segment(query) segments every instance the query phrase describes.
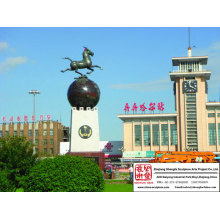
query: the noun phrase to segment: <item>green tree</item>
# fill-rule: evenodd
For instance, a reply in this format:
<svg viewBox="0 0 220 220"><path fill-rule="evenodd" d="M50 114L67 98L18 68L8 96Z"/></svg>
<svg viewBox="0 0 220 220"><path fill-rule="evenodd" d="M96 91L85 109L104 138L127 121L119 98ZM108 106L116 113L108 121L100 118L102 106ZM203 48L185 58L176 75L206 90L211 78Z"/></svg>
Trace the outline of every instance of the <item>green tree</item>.
<svg viewBox="0 0 220 220"><path fill-rule="evenodd" d="M37 158L37 154L33 155L33 146L27 141L25 137L14 137L8 136L4 138L0 138L0 170L7 173L7 177L10 183L15 189L19 187L19 182L21 178L22 177L28 174L30 170L36 162Z"/></svg>

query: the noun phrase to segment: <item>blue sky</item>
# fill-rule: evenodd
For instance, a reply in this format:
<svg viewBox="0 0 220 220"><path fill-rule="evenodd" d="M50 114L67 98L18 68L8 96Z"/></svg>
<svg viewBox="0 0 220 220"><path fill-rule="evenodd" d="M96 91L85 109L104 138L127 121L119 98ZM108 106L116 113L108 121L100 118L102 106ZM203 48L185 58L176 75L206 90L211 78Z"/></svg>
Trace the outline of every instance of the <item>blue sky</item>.
<svg viewBox="0 0 220 220"><path fill-rule="evenodd" d="M165 113L175 113L174 106L173 86L169 78L169 73L172 69L171 57L187 56L188 38L188 27L182 27L178 28L174 27L164 28L154 27L126 27L122 28L118 27L113 28L109 27L85 28L87 27L51 28L7 28L1 27L0 33L0 117L6 116L8 122L10 115L14 117L28 115L30 119L33 112L33 97L27 93L32 89L40 90L41 94L36 96L36 116L50 114L53 120L61 120L64 125L69 126L71 107L67 99L67 89L77 75L69 71L61 74L60 70L69 68L69 61L61 59L68 56L74 60L82 60L83 45L87 47L95 53L92 58L93 64L102 66L104 70L95 69L89 78L99 85L101 92L101 97L97 107L99 107L100 140L123 140L123 129L121 120L117 118L117 114L122 114L126 102L131 106L136 102L139 106L145 102L146 106L153 102L157 103L162 101L165 105ZM197 46L192 49L192 55L209 55L207 68L212 71L211 79L209 83L209 91L208 100L214 100L219 101L220 67L220 28L201 28L191 28L191 46ZM81 71L85 73L86 69Z"/></svg>

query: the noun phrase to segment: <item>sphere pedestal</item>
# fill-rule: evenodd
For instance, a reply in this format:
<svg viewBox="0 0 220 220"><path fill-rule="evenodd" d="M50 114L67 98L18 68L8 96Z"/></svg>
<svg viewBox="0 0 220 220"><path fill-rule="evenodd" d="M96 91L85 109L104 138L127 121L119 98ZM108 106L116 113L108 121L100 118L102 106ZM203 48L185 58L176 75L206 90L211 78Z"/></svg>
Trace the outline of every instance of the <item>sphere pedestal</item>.
<svg viewBox="0 0 220 220"><path fill-rule="evenodd" d="M92 108L96 106L97 105L100 98L100 91L98 86L94 81L90 80L86 77L80 77L71 84L68 89L67 96L69 102L72 107L76 107L79 110L80 107L83 107L85 109L88 107Z"/></svg>
<svg viewBox="0 0 220 220"><path fill-rule="evenodd" d="M99 125L98 114L98 108L95 107L98 103L100 96L100 91L98 85L94 82L90 80L86 77L80 77L72 83L69 87L67 95L68 100L72 107L71 112L70 142L69 155L77 156L81 156L90 158L99 165L100 169L104 170L104 153L100 149Z"/></svg>

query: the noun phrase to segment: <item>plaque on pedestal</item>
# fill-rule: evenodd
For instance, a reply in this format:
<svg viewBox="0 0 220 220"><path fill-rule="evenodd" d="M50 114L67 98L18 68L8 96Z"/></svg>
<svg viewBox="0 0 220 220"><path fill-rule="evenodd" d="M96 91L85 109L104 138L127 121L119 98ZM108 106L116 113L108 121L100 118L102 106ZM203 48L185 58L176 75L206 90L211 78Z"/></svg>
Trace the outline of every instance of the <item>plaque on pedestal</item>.
<svg viewBox="0 0 220 220"><path fill-rule="evenodd" d="M71 112L72 112L71 117L71 121L70 148L70 152L87 152L96 151L96 152L100 151L99 146L100 139L99 136L99 131L98 112L98 108L91 109L90 107L87 107L85 111L83 107L78 108L80 109L78 111L76 107L73 107Z"/></svg>

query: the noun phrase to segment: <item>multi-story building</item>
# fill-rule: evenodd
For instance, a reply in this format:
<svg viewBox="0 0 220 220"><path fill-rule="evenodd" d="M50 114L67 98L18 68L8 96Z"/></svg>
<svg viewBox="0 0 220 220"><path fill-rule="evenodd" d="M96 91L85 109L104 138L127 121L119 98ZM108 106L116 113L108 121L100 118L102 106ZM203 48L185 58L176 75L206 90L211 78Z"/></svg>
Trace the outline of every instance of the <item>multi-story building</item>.
<svg viewBox="0 0 220 220"><path fill-rule="evenodd" d="M202 67L207 64L208 56L191 56L191 49L189 46L188 51L188 56L184 57L173 57L172 60L173 70L169 73L171 81L173 81L173 87L175 99L175 113L166 114L162 113L158 114L131 114L117 115L123 121L124 139L124 155L141 155L138 157L143 157L150 154L153 151L205 151L220 152L220 102L207 102L208 84L207 82L210 78L212 72Z"/></svg>
<svg viewBox="0 0 220 220"><path fill-rule="evenodd" d="M34 124L35 124L35 149L37 153L41 154L50 155L54 156L60 153L60 142L68 142L69 140L69 128L63 125L57 121L38 121L34 123L32 123L27 122L21 123L4 123L0 124L0 137L6 137L7 135L12 136L21 136L26 137L29 141L33 143Z"/></svg>

